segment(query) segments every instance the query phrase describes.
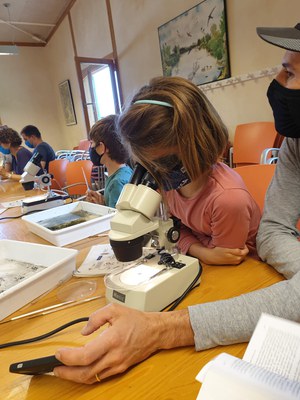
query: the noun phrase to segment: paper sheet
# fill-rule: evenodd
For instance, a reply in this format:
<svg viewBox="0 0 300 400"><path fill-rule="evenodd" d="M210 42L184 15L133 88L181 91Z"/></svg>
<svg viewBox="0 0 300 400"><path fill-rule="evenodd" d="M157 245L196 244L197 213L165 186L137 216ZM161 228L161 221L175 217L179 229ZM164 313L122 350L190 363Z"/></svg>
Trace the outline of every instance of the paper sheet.
<svg viewBox="0 0 300 400"><path fill-rule="evenodd" d="M110 245L109 244L105 245L98 245L92 246L90 251L78 270L74 272L74 276L79 277L83 277L102 276L106 274L110 273L117 269L125 268L132 264L132 261L128 262L119 262L116 258ZM143 254L144 256L155 250L153 249L143 248Z"/></svg>
<svg viewBox="0 0 300 400"><path fill-rule="evenodd" d="M1 203L1 206L5 208L11 208L18 207L22 205L22 200L15 200L13 201Z"/></svg>
<svg viewBox="0 0 300 400"><path fill-rule="evenodd" d="M117 267L116 266L117 261L114 257L114 255L110 245L96 245L92 246L87 256L83 262L78 269L74 272L74 276L78 277L99 276L103 275Z"/></svg>

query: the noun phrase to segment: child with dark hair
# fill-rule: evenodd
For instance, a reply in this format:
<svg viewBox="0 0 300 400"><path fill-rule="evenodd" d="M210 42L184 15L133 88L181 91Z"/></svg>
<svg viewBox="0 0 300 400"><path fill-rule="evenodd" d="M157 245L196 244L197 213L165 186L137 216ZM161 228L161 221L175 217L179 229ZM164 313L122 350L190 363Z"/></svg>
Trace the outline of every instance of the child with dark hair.
<svg viewBox="0 0 300 400"><path fill-rule="evenodd" d="M116 119L116 115L110 115L98 121L92 128L89 134L90 142L91 140L90 157L95 166L105 165L107 170L108 176L105 183L105 189L103 195L95 191L88 191L87 194L86 200L90 202L105 205L114 208L124 185L129 182L133 170L125 163L128 159L128 153L121 141L116 131L115 123Z"/></svg>
<svg viewBox="0 0 300 400"><path fill-rule="evenodd" d="M21 134L25 142L26 146L33 149L33 154L38 153L42 156L41 165L44 170L48 171L50 161L55 160L56 157L53 148L47 143L43 141L42 136L40 132L36 126L31 125L27 125L22 129ZM38 175L43 173L42 169L38 174Z"/></svg>
<svg viewBox="0 0 300 400"><path fill-rule="evenodd" d="M26 165L32 156L32 154L29 150L22 146L22 139L18 133L14 130L5 125L0 127L0 144L2 148L8 151L11 155L11 162L6 162L5 167L0 170L0 173L2 177L11 179L17 181L19 181Z"/></svg>

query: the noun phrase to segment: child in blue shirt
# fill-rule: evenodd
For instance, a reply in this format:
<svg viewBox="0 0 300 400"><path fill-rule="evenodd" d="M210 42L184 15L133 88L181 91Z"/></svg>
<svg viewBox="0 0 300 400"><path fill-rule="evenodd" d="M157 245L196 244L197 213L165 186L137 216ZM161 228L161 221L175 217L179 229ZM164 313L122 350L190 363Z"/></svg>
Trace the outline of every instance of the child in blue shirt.
<svg viewBox="0 0 300 400"><path fill-rule="evenodd" d="M95 166L105 165L108 174L103 195L98 192L89 190L87 193L86 201L115 208L118 199L124 185L130 181L132 170L126 163L129 157L127 150L123 145L116 131L115 123L116 119L116 115L110 115L98 121L90 130L89 137L91 143L90 152L90 158Z"/></svg>

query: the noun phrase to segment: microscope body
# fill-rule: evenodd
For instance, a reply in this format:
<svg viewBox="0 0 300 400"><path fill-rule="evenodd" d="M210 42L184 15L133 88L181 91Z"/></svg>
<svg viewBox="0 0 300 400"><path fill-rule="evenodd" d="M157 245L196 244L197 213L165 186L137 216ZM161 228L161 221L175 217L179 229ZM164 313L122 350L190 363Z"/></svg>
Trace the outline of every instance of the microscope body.
<svg viewBox="0 0 300 400"><path fill-rule="evenodd" d="M47 173L41 175L37 175L41 169L40 161L42 160L42 156L38 153L35 153L27 163L22 174L20 182L25 190L32 190L34 187L34 183L36 183L43 189L48 188L49 190L51 183L51 175Z"/></svg>
<svg viewBox="0 0 300 400"><path fill-rule="evenodd" d="M44 173L40 175L37 175L42 168L40 162L42 157L39 153L35 153L28 162L24 168L24 171L21 177L20 182L25 190L33 190L35 182L39 188L46 191L46 193L39 196L29 197L25 198L22 202L21 208L23 213L48 209L58 206L64 205L65 203L63 196L58 195L50 190L52 176L48 173Z"/></svg>
<svg viewBox="0 0 300 400"><path fill-rule="evenodd" d="M199 259L179 254L174 245L179 238L179 227L174 226L173 220L168 218L161 202L162 198L157 191L153 180L143 167L138 165L137 170L135 170L131 182L125 185L116 206L117 212L111 221L111 228L109 236L111 246L117 259L123 262L136 261L123 270L105 276L106 296L109 302L114 302L145 311L160 311L172 303L185 292L189 285L194 284L199 281ZM152 237L153 252L143 258L143 248ZM135 180L135 174L140 174L139 178ZM161 215L156 215L159 209Z"/></svg>
<svg viewBox="0 0 300 400"><path fill-rule="evenodd" d="M154 238L155 247L165 248L170 251L174 244L179 238L179 228L176 235L172 219L167 217L162 201L162 196L156 191L157 186L153 178L142 166L138 164L134 172L130 183L126 184L123 188L116 206L118 211L111 221L111 230L109 234L110 243L117 259L124 262L135 260L142 256L142 248L149 239L149 235ZM160 209L160 215L156 214Z"/></svg>

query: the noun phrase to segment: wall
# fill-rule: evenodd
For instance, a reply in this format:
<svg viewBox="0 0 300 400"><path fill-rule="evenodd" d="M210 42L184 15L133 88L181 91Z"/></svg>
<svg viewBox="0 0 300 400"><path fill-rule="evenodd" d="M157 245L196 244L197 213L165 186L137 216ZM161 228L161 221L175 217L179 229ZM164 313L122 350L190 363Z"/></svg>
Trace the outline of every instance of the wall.
<svg viewBox="0 0 300 400"><path fill-rule="evenodd" d="M60 128L59 132L60 136L60 149L71 149L79 144L79 140L87 137L85 126L79 87L74 58L74 52L68 18L66 17L52 38L46 48L46 55L48 62L48 72L52 83L53 95L56 106L56 112L58 123ZM64 118L58 84L69 78L73 99L75 112L78 124L67 126Z"/></svg>
<svg viewBox="0 0 300 400"><path fill-rule="evenodd" d="M121 0L111 0L116 36L124 98L128 97L152 77L162 74L157 28L186 10L199 3L199 0ZM227 0L227 12L230 54L232 77L280 64L283 51L262 41L256 34L256 26L293 26L298 22L293 15L300 11L300 5L299 0L289 0L288 4L290 12L287 12L287 0ZM216 108L228 126L231 138L233 138L235 126L240 123L263 120L272 120L272 113L267 101L265 94L271 78L262 78L256 80L206 92L208 97Z"/></svg>
<svg viewBox="0 0 300 400"><path fill-rule="evenodd" d="M54 145L54 147L59 147L59 125L56 118L56 104L52 95L53 91L52 85L47 73L48 67L44 48L19 47L19 56L1 56L0 71L0 114L1 122L19 131L26 125L31 124L36 125L40 130L45 140Z"/></svg>
<svg viewBox="0 0 300 400"><path fill-rule="evenodd" d="M83 57L100 58L104 58L112 52L112 48L109 28L106 7L105 0L77 0L71 11L71 15L78 56Z"/></svg>

